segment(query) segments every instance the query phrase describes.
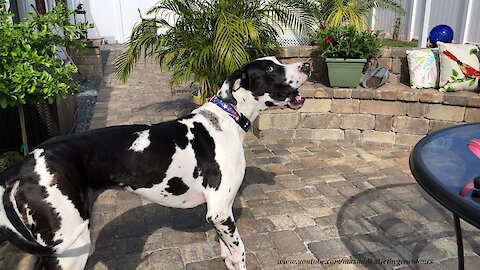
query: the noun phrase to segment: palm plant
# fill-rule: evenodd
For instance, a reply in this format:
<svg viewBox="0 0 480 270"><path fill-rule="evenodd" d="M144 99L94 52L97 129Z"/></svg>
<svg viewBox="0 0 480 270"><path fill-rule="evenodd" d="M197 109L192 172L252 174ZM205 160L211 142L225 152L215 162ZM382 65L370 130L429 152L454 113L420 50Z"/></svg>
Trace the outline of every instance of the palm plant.
<svg viewBox="0 0 480 270"><path fill-rule="evenodd" d="M317 20L321 26L336 26L351 25L355 26L358 31L367 29L369 24L371 23L369 16L370 15L374 17L373 8L377 8L391 10L401 15L405 15L405 12L400 5L394 0L310 0L309 8L305 9L306 12L310 12Z"/></svg>
<svg viewBox="0 0 480 270"><path fill-rule="evenodd" d="M170 86L175 87L190 81L190 89L195 82L199 85L203 102L211 95L217 91L221 80L253 58L282 50L276 39L282 26L288 25L294 29L304 32L311 30L314 20L313 16L300 12L299 4L293 0L209 0L163 0L149 10L147 14L155 14L155 18L144 20L133 29L127 48L115 61L117 73L124 83L141 55L148 56L155 56L159 62L161 69L168 69L174 71L170 81ZM158 27L166 29L165 33L157 34Z"/></svg>

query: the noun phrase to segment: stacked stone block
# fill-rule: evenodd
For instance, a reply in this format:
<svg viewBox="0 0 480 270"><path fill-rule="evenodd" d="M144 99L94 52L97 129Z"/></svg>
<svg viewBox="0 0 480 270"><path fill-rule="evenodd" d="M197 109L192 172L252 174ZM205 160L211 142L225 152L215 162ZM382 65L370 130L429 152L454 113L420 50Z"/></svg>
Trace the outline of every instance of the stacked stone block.
<svg viewBox="0 0 480 270"><path fill-rule="evenodd" d="M318 140L329 140L367 143L371 142L389 144L413 146L427 134L443 128L459 124L476 122L480 122L480 98L477 93L469 92L443 93L433 89L412 89L400 84L396 85L391 84L376 90L360 89L332 89L319 84L308 82L300 88L301 95L307 98L304 107L297 111L286 108L269 110L263 112L255 122L253 132L262 139L292 138Z"/></svg>
<svg viewBox="0 0 480 270"><path fill-rule="evenodd" d="M102 39L94 39L90 40L87 40L86 44L87 52L85 53L80 53L73 50L69 50L69 54L74 62L78 69L78 76L82 79L102 79L103 75L102 66L102 62L100 52L100 47Z"/></svg>

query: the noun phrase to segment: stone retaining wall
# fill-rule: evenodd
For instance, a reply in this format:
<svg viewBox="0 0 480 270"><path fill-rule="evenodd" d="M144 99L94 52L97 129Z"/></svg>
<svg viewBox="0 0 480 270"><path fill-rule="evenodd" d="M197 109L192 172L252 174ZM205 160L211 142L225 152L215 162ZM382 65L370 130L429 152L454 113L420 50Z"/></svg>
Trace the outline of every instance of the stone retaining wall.
<svg viewBox="0 0 480 270"><path fill-rule="evenodd" d="M383 48L378 56L367 63L365 71L380 66L386 67L391 73L389 82L378 89L372 90L362 88L352 89L339 88L335 89L324 86L329 83L325 63L319 59L316 52L311 52L312 46L302 46L300 47L287 47L278 57L284 63L289 63L301 61L310 61L314 69L310 81L304 84L300 89L300 94L307 99L303 107L296 112L289 109L274 109L263 112L254 123L253 132L256 136L264 140L287 139L329 140L362 143L375 143L413 146L427 134L439 129L463 123L480 122L480 97L478 93L468 92L450 92L444 93L434 89L413 89L407 86L409 83L408 66L406 59L406 50L411 48Z"/></svg>
<svg viewBox="0 0 480 270"><path fill-rule="evenodd" d="M99 39L91 39L86 42L87 53L78 53L73 50L69 50L68 52L78 69L78 74L76 75L82 79L102 79L103 77L102 64L100 52L100 46L103 38Z"/></svg>
<svg viewBox="0 0 480 270"><path fill-rule="evenodd" d="M254 123L253 131L256 136L266 140L270 138L328 140L355 142L371 142L389 144L413 146L425 135L439 129L462 123L480 122L480 97L478 93L468 92L444 93L434 89L416 90L400 84L390 84L376 90L370 90L361 88L353 89L333 89L317 83L307 82L300 90L301 95L307 98L304 107L297 111L289 109L275 109L264 111Z"/></svg>

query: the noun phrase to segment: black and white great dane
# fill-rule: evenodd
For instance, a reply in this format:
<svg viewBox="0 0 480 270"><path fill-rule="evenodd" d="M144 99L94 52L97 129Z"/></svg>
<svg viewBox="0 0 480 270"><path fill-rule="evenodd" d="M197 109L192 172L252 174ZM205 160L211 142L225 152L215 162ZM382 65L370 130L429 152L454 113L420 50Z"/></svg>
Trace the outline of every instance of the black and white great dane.
<svg viewBox="0 0 480 270"><path fill-rule="evenodd" d="M99 191L113 187L121 187L163 206L182 208L191 208L207 202L206 220L213 225L220 239L221 255L228 269L246 269L244 246L237 231L232 210L232 204L243 179L246 167L243 149L243 143L248 127L261 111L273 106L288 106L296 110L302 106L303 100L298 93L298 89L310 75L309 63L281 64L275 57L264 57L246 64L225 80L216 96L190 114L177 120L151 125L116 126L52 138L41 144L20 162L0 174L0 232L13 244L23 251L37 255L36 267L42 266L46 269L84 269L91 246L89 222L93 204Z"/></svg>

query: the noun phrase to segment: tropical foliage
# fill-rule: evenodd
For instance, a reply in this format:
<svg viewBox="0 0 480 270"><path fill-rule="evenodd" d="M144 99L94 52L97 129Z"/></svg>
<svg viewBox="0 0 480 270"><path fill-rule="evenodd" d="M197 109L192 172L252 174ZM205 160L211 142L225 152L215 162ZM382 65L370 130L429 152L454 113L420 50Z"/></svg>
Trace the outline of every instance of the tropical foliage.
<svg viewBox="0 0 480 270"><path fill-rule="evenodd" d="M310 13L316 18L320 25L318 26L336 26L353 25L358 30L363 30L368 29L371 23L370 16L375 17L373 13L373 8L377 8L391 10L401 15L405 15L405 12L399 4L394 0L308 0L308 2L303 4L304 11Z"/></svg>
<svg viewBox="0 0 480 270"><path fill-rule="evenodd" d="M171 88L190 82L190 87L195 83L199 85L203 101L217 91L221 80L250 60L259 56L267 55L282 49L277 41L280 29L286 25L303 32L308 31L313 24L313 16L300 11L300 2L292 0L163 0L149 10L148 14L155 14L155 19L145 19L133 29L128 45L128 49L119 56L115 61L117 72L122 81L126 81L130 73L141 56L154 56L159 61L161 69L172 70L173 74L170 81ZM166 29L164 33L156 33L159 28Z"/></svg>
<svg viewBox="0 0 480 270"><path fill-rule="evenodd" d="M332 27L321 27L315 38L316 49L321 53L321 57L326 58L339 58L362 59L368 59L373 57L378 53L381 46L378 36L381 31L369 31L365 30L359 31L353 26L341 26L343 27L334 26Z"/></svg>

